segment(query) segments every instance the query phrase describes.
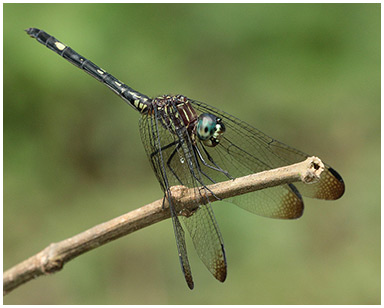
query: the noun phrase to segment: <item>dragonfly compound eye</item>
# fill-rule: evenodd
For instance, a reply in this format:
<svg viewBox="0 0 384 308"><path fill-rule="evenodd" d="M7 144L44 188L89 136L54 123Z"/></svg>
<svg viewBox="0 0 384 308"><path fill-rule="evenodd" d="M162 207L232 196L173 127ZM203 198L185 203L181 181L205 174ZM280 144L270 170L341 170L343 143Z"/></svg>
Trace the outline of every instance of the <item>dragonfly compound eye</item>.
<svg viewBox="0 0 384 308"><path fill-rule="evenodd" d="M225 131L225 127L220 118L208 113L204 113L199 116L196 129L197 137L207 146L212 147L216 146L219 142L222 135Z"/></svg>

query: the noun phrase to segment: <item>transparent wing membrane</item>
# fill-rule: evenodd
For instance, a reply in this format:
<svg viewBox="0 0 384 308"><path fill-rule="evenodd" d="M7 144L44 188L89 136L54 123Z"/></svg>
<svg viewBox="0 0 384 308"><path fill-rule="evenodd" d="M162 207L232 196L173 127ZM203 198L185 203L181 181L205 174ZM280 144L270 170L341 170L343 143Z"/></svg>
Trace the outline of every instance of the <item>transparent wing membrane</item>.
<svg viewBox="0 0 384 308"><path fill-rule="evenodd" d="M305 160L309 155L286 145L266 135L260 131L235 117L210 106L199 102L193 101L192 106L201 113L212 113L222 118L226 126L226 131L222 140L218 146L209 149L209 154L213 157L223 169L227 170L230 174L236 177L284 166ZM294 183L302 195L308 197L329 200L334 200L340 198L343 194L345 189L344 182L339 174L327 164L326 168L322 174L320 181L314 184Z"/></svg>

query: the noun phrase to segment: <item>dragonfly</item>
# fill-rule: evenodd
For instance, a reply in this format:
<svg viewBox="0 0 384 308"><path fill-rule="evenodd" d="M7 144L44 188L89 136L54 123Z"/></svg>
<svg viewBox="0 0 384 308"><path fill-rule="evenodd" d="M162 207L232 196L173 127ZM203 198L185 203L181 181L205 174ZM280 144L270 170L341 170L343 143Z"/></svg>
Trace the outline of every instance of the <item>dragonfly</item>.
<svg viewBox="0 0 384 308"><path fill-rule="evenodd" d="M224 282L227 275L227 263L223 240L210 203L206 196L210 192L208 185L299 162L305 160L309 155L274 139L234 116L199 101L191 99L183 95L164 95L151 98L133 89L72 49L44 31L36 28L25 29L28 35L107 86L130 106L141 114L139 125L142 142L154 172L164 193L164 199L168 200L181 268L189 288L194 289L194 283L187 253L184 228L188 231L198 255L207 268L218 281ZM341 197L346 189L341 175L325 163L325 169L317 183L309 185L302 183L286 184L249 193L232 198L231 202L252 213L266 217L284 219L295 219L302 215L304 207L302 196L327 200L335 200ZM172 201L172 193L171 186L184 185L193 191L196 201L197 210L190 215L180 215Z"/></svg>

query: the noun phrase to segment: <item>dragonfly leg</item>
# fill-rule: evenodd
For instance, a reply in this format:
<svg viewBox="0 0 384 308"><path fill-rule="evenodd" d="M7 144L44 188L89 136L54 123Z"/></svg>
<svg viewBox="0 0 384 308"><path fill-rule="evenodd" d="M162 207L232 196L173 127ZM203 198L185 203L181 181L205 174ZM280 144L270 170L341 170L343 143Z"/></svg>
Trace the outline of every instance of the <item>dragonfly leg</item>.
<svg viewBox="0 0 384 308"><path fill-rule="evenodd" d="M215 184L216 182L203 171L202 170L198 161L197 159L196 161L198 170L206 177ZM206 185L202 184L204 189L207 189L218 201L222 200L222 199L215 195L214 192L209 189ZM200 180L199 182L201 183Z"/></svg>
<svg viewBox="0 0 384 308"><path fill-rule="evenodd" d="M215 167L212 166L207 163L204 159L198 147L196 145L194 148L197 152L200 159L205 166L212 169L222 173L230 179L234 179L229 173L218 166L214 161L207 151L203 145L202 148L208 159Z"/></svg>
<svg viewBox="0 0 384 308"><path fill-rule="evenodd" d="M197 161L197 167L199 171L200 172L213 183L218 183L215 181L201 169L199 161L197 159L196 163ZM193 147L193 149L196 155L196 151L197 151L200 158L200 160L202 160L205 166L204 161L200 155L201 155L195 147ZM207 164L206 166L208 167ZM215 168L214 170L216 170Z"/></svg>
<svg viewBox="0 0 384 308"><path fill-rule="evenodd" d="M178 142L175 149L173 151L167 161L167 165L169 169L181 185L184 185L182 181L179 178L176 173L173 169L170 164L171 164L172 159L174 158L176 153L177 153L178 149L180 149L181 145L181 142Z"/></svg>
<svg viewBox="0 0 384 308"><path fill-rule="evenodd" d="M165 207L165 200L168 199L166 194L165 192L163 197L162 204L162 208L164 211Z"/></svg>
<svg viewBox="0 0 384 308"><path fill-rule="evenodd" d="M202 185L204 189L208 190L216 199L220 201L222 199L215 195L215 193L206 186L199 177L197 177L193 168L194 167L190 167L190 171L192 175L200 185ZM196 160L196 164L198 171L202 173L204 175L209 179L212 181L213 181L212 179L203 172L202 171L199 164L197 158ZM196 159L196 155L194 152L195 157ZM189 159L191 159L190 157Z"/></svg>
<svg viewBox="0 0 384 308"><path fill-rule="evenodd" d="M159 149L158 149L152 153L151 153L150 157L152 160L152 157L156 155L161 151L163 151L176 144L180 142L179 141L175 141L171 143Z"/></svg>
<svg viewBox="0 0 384 308"><path fill-rule="evenodd" d="M171 163L172 159L175 159L175 155L180 148L182 147L183 141L184 140L181 140L177 143L177 141L173 142L172 145L177 144L173 152L172 152L167 161L167 165L169 169L182 186L183 185L184 185L177 175L176 173L171 166ZM213 195L217 200L221 200L221 198L217 197L214 193L214 192L209 189L196 175L193 169L193 167L191 167L191 163L187 163L191 173L198 183L199 183ZM198 162L198 159L196 159L197 164L196 163L199 172L200 172L210 180L214 183L215 183L210 177L203 172L202 171ZM186 156L186 160L188 161L192 159L193 158ZM169 145L165 146L169 148ZM196 154L194 152L195 157L196 158Z"/></svg>
<svg viewBox="0 0 384 308"><path fill-rule="evenodd" d="M160 152L165 150L171 147L172 146L176 145L176 147L175 149L170 156L167 161L167 165L170 170L172 173L174 175L181 185L184 185L180 179L177 176L173 169L171 168L170 163L172 159L181 145L180 146L180 141L175 141L171 143L159 149L158 149L152 153L151 153L150 157L151 159Z"/></svg>

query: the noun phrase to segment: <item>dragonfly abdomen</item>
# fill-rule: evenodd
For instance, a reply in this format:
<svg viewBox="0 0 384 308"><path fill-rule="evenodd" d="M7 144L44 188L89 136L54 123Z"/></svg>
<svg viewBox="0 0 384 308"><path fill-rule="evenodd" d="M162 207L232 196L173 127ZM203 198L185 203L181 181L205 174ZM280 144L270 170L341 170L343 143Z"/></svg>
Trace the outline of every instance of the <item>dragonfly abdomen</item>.
<svg viewBox="0 0 384 308"><path fill-rule="evenodd" d="M106 85L131 106L138 111L142 113L146 112L150 104L151 100L150 98L134 90L98 66L55 38L42 30L35 28L28 28L26 31L30 37L35 38L40 43L44 45L77 67L83 70L96 79Z"/></svg>

